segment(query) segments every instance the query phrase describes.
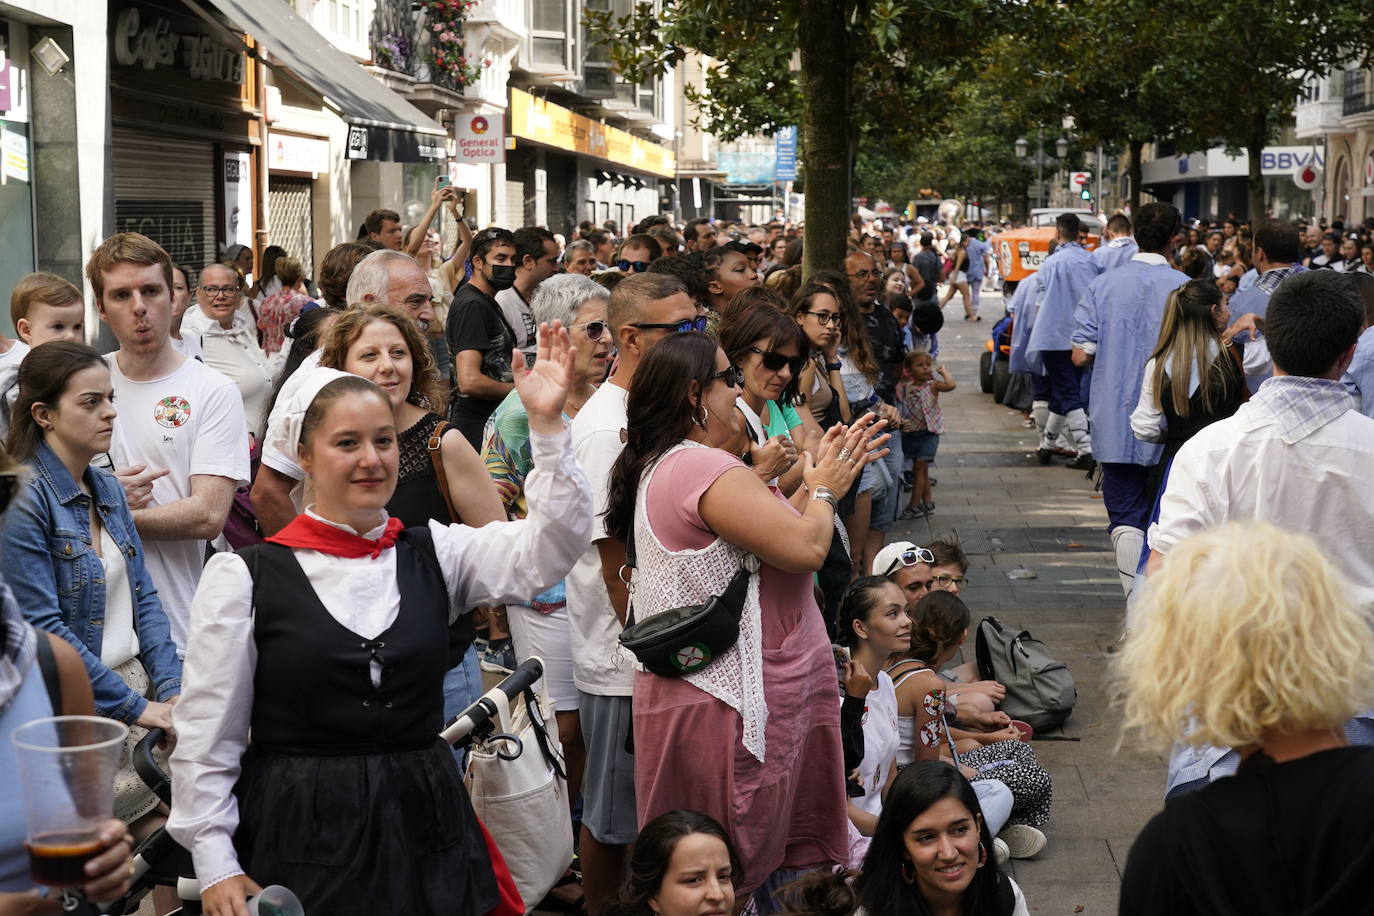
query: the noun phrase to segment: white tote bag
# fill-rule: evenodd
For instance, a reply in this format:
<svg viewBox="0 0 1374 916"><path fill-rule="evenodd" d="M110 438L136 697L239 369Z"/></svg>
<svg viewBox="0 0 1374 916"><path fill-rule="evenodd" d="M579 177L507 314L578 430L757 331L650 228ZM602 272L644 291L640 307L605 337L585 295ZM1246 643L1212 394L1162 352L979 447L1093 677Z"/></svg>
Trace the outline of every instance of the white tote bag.
<svg viewBox="0 0 1374 916"><path fill-rule="evenodd" d="M471 748L465 783L476 813L503 856L528 912L540 903L572 862L574 848L564 759L545 682L541 678L541 693L528 691L511 706L498 691L498 716L493 719L494 733Z"/></svg>

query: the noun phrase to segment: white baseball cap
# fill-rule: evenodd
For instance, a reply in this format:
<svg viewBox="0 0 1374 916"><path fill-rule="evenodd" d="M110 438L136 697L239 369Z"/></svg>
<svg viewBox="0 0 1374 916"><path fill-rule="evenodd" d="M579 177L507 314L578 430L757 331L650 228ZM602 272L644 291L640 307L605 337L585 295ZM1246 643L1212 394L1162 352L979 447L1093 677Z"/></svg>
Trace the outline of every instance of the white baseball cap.
<svg viewBox="0 0 1374 916"><path fill-rule="evenodd" d="M933 564L934 558L931 552L908 541L900 541L888 544L881 549L874 559L871 574L878 576L890 575L899 568L914 565L919 562Z"/></svg>

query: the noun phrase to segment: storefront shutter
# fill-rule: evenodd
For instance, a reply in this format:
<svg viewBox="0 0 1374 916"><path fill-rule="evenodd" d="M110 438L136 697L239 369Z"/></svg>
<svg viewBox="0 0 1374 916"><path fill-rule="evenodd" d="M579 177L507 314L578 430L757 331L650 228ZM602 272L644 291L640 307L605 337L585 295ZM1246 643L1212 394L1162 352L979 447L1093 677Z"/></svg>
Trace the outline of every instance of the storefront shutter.
<svg viewBox="0 0 1374 916"><path fill-rule="evenodd" d="M216 259L216 193L215 144L200 142L115 126L113 134L116 231L136 231L148 236L165 248L174 262L185 269L193 286L201 268Z"/></svg>

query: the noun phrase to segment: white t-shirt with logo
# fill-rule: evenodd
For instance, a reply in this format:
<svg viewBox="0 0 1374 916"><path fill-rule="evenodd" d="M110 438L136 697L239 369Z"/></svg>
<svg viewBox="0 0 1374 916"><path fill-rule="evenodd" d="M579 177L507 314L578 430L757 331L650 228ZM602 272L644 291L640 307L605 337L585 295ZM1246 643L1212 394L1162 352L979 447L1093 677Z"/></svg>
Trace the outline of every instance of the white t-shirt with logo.
<svg viewBox="0 0 1374 916"><path fill-rule="evenodd" d="M30 350L28 345L17 339L12 341L8 350L0 354L0 440L8 434L10 414L18 395L17 374L21 363Z"/></svg>
<svg viewBox="0 0 1374 916"><path fill-rule="evenodd" d="M170 472L153 483L151 505L164 505L190 497L192 475L222 476L235 481L235 486L247 485L250 473L247 429L241 396L233 381L195 359L184 359L179 367L165 377L149 381L134 381L122 376L114 353L108 355L117 412L110 453L116 471L140 464L153 468L166 468ZM206 542L200 539L154 540L143 538L146 565L169 621L171 633L180 654L185 652L190 606L205 558Z"/></svg>
<svg viewBox="0 0 1374 916"><path fill-rule="evenodd" d="M619 645L618 637L623 628L615 614L602 575L600 553L593 542L577 561L566 578L567 609L571 627L574 683L577 689L589 694L605 696L632 696L635 657ZM607 537L603 515L609 499L609 478L613 465L623 449L620 432L627 424L628 390L606 382L587 401L571 423L573 452L591 487L594 516L592 542Z"/></svg>

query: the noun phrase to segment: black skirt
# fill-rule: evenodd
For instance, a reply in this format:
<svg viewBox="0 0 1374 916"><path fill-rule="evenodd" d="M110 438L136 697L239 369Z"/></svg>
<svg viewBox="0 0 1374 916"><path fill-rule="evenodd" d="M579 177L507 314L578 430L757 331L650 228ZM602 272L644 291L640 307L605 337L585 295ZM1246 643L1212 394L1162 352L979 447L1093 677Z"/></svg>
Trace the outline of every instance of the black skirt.
<svg viewBox="0 0 1374 916"><path fill-rule="evenodd" d="M436 739L434 745L418 750L350 756L307 756L269 751L250 745L243 758L243 771L235 789L241 819L234 841L242 868L259 885L281 884L298 895L307 913L335 916L374 916L379 913L480 916L498 904L497 887L485 841L449 748Z"/></svg>

